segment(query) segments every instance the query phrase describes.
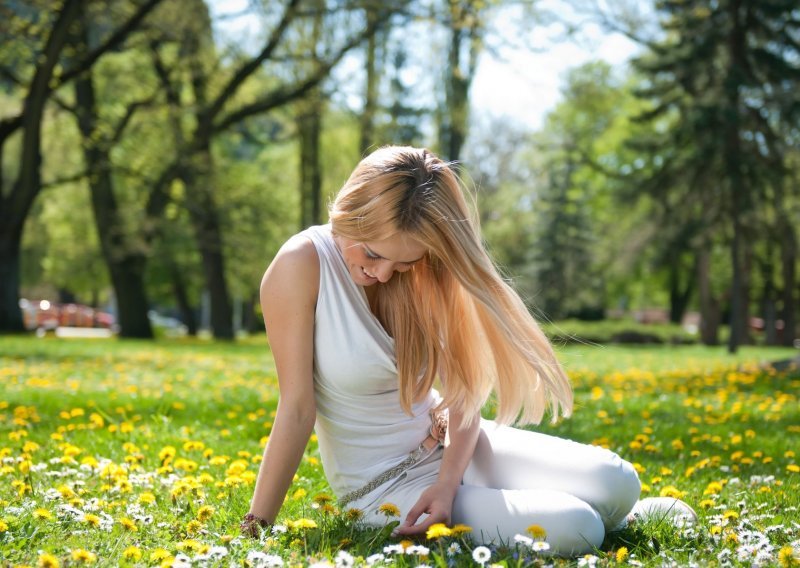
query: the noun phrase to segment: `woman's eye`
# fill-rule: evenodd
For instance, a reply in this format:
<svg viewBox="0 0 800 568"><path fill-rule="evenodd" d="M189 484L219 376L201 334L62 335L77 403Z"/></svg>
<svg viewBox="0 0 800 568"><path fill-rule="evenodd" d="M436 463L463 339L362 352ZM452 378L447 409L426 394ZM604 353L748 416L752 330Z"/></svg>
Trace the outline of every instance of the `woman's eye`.
<svg viewBox="0 0 800 568"><path fill-rule="evenodd" d="M367 257L367 258L375 260L380 258L380 256L376 255L367 249L364 249L364 252Z"/></svg>

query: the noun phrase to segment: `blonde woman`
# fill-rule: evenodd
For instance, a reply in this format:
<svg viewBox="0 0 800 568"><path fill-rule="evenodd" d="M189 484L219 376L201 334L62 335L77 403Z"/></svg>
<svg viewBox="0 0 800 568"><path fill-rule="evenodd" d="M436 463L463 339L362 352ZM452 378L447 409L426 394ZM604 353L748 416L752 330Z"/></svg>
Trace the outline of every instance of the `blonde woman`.
<svg viewBox="0 0 800 568"><path fill-rule="evenodd" d="M477 541L486 542L508 541L534 523L545 528L552 552L563 555L580 554L601 545L606 531L622 526L639 498L640 484L633 466L608 450L506 426L540 422L548 406L553 418L570 414L573 402L571 387L548 342L514 290L502 279L484 248L453 169L428 150L406 147L384 147L362 160L338 194L330 210L330 225L312 227L291 238L281 249L262 279L261 298L266 328L279 379L280 400L243 530L252 535L275 520L311 433L315 428L326 477L343 507L361 508L368 523L386 522L378 507L391 502L402 511L397 535L422 535L436 522L469 524ZM497 421L482 420L479 412L492 392L496 395ZM676 502L645 503L650 507L676 507ZM438 378L441 394L433 388Z"/></svg>

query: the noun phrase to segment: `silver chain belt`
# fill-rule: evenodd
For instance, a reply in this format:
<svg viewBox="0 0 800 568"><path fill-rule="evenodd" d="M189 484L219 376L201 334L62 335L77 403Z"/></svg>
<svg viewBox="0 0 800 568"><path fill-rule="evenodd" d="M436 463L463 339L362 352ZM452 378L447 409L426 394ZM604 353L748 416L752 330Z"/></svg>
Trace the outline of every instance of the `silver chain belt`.
<svg viewBox="0 0 800 568"><path fill-rule="evenodd" d="M435 449L443 445L447 428L448 417L446 410L439 412L431 412L432 425L430 431L430 435L415 449L411 451L403 461L383 472L368 482L362 487L348 493L339 499L339 506L343 507L349 503L363 497L387 482L396 478L414 465L431 455ZM436 443L429 448L425 444L430 440Z"/></svg>

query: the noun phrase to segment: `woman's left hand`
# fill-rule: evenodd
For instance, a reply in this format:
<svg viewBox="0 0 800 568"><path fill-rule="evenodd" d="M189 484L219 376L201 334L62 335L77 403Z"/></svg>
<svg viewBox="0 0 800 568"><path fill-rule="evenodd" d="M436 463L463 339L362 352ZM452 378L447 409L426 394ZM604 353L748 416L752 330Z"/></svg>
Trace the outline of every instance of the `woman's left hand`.
<svg viewBox="0 0 800 568"><path fill-rule="evenodd" d="M457 486L453 487L446 484L437 482L426 489L409 512L401 525L396 528L393 534L400 535L413 535L424 534L431 525L438 523L450 524L453 501L457 491ZM421 523L415 524L422 514L428 515Z"/></svg>

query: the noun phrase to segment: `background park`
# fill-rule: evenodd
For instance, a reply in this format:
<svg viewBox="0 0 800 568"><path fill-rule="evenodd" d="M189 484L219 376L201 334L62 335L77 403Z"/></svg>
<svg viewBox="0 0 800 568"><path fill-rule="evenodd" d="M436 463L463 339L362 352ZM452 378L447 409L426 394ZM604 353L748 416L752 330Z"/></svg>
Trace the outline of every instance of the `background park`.
<svg viewBox="0 0 800 568"><path fill-rule="evenodd" d="M190 0L0 0L0 566L248 566L363 565L800 566L800 414L798 236L800 224L800 10L792 0L668 0L606 3L599 0L254 0L238 2ZM654 520L609 536L594 554L578 559L548 558L537 526L514 541L483 550L462 530L443 529L415 542L400 542L384 530L363 528L358 510L340 510L327 487L313 435L275 530L255 540L240 536L237 526L247 507L279 394L257 300L260 277L283 241L306 226L326 222L326 205L364 153L387 143L426 146L456 165L475 200L487 246L551 338L576 388L575 416L536 429L611 448L636 464L646 496L679 496L698 509L699 522L679 527Z"/></svg>

